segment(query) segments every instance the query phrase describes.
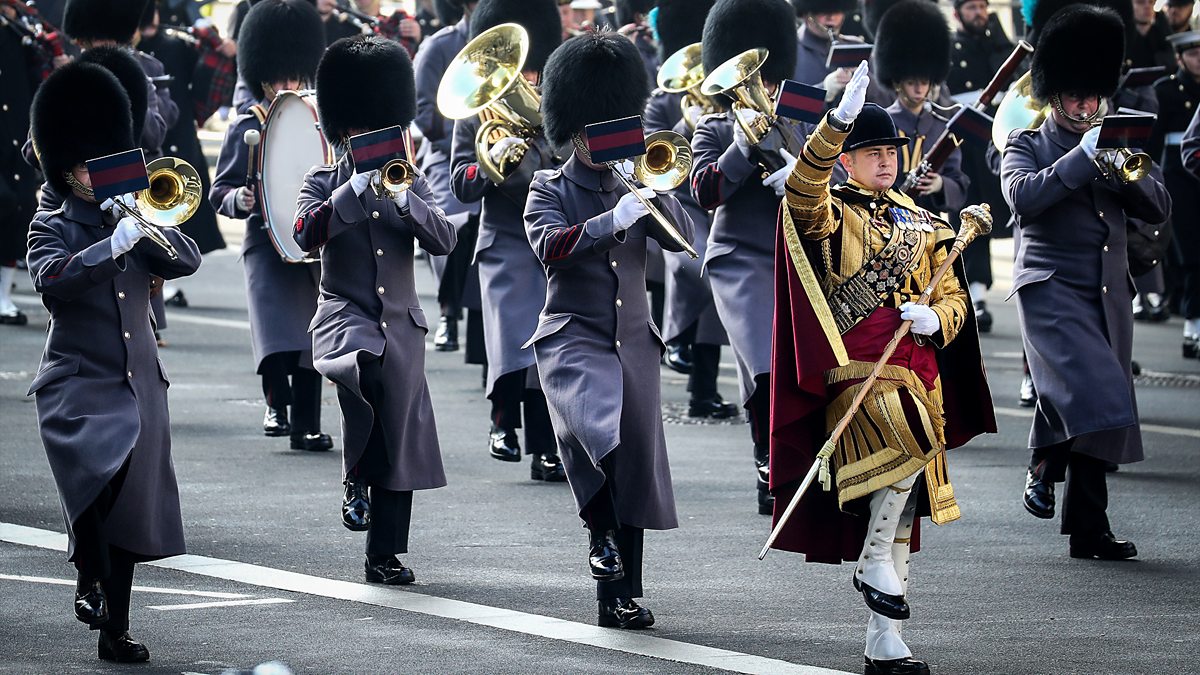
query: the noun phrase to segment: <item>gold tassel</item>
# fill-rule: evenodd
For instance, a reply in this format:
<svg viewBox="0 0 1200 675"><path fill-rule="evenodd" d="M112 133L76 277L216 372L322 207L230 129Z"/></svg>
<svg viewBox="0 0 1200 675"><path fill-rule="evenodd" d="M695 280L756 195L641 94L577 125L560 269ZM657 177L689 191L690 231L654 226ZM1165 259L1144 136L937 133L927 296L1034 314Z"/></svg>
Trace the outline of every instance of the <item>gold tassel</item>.
<svg viewBox="0 0 1200 675"><path fill-rule="evenodd" d="M952 486L948 476L948 465L945 452L939 452L925 469L926 485L930 500L931 518L935 524L941 525L958 520L961 516L960 508L957 504Z"/></svg>
<svg viewBox="0 0 1200 675"><path fill-rule="evenodd" d="M835 445L832 438L827 440L817 454L817 458L820 462L819 472L818 476L824 491L828 492L832 490L832 480L830 468L830 459L835 449Z"/></svg>

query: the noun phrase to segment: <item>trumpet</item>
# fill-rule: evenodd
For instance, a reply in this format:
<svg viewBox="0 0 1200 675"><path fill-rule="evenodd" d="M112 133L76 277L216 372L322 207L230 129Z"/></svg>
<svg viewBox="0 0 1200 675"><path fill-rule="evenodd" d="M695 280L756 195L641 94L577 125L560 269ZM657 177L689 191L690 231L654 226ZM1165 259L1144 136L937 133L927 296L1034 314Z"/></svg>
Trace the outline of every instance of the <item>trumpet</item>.
<svg viewBox="0 0 1200 675"><path fill-rule="evenodd" d="M1134 152L1127 148L1103 149L1097 155L1093 161L1103 177L1107 179L1115 175L1122 183L1127 184L1139 181L1148 175L1152 161L1149 155L1143 152Z"/></svg>
<svg viewBox="0 0 1200 675"><path fill-rule="evenodd" d="M781 149L791 150L789 136L781 129L787 122L775 116L773 101L763 82L759 72L769 55L768 50L760 48L748 50L728 60L709 73L701 87L701 94L711 97L723 94L733 99L731 114L746 135L751 145L758 149L757 161L766 172L772 173L784 167L784 160L777 151ZM799 155L799 151L792 151L792 155Z"/></svg>
<svg viewBox="0 0 1200 675"><path fill-rule="evenodd" d="M145 236L165 251L171 259L178 259L178 253L167 237L162 233L161 228L176 227L189 219L199 207L202 191L200 176L191 165L179 158L163 157L149 163L147 167L149 187L136 193L134 208L115 198L114 203L125 215L133 218Z"/></svg>
<svg viewBox="0 0 1200 675"><path fill-rule="evenodd" d="M401 192L409 190L415 179L416 173L414 167L408 160L397 158L387 162L380 170L378 183L372 182L372 186L377 196L381 198L397 196Z"/></svg>
<svg viewBox="0 0 1200 675"><path fill-rule="evenodd" d="M528 142L539 134L542 123L539 94L525 79L522 72L530 46L530 39L526 30L518 24L506 23L487 30L468 43L450 63L439 85L437 100L440 113L450 120L464 119L477 114L484 120L476 133L475 148L479 169L495 183L500 184L521 161L529 147ZM514 137L523 141L513 146L499 161L493 161L490 152L492 146L504 137Z"/></svg>
<svg viewBox="0 0 1200 675"><path fill-rule="evenodd" d="M634 163L633 175L642 185L658 192L671 191L687 180L692 167L692 152L688 141L681 135L672 131L657 131L646 138L646 153L638 157ZM674 242L692 259L698 258L698 253L681 234L676 226L649 200L639 195L636 184L614 166L613 172L623 184L647 209L650 215L668 236Z"/></svg>
<svg viewBox="0 0 1200 675"><path fill-rule="evenodd" d="M701 115L712 113L718 109L715 101L700 91L705 78L705 73L703 68L701 43L697 42L678 50L664 61L658 73L657 80L658 87L668 93L682 93L680 104L682 115L689 129L695 131L699 116L694 116L689 113L698 107Z"/></svg>

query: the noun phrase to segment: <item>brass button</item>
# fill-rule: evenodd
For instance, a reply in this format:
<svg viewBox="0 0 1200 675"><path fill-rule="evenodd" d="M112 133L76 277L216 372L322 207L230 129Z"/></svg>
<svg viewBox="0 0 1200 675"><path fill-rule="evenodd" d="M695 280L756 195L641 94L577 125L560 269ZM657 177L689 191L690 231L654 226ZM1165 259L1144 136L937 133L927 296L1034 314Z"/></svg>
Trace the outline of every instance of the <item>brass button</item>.
<svg viewBox="0 0 1200 675"><path fill-rule="evenodd" d="M132 371L127 371L127 377L130 379L134 378L133 377L133 375Z"/></svg>
<svg viewBox="0 0 1200 675"><path fill-rule="evenodd" d="M973 84L970 80L965 82L965 87L968 91L973 89Z"/></svg>
<svg viewBox="0 0 1200 675"><path fill-rule="evenodd" d="M1103 251L1106 252L1110 251L1109 250L1109 246L1108 245L1104 245L1103 247Z"/></svg>
<svg viewBox="0 0 1200 675"><path fill-rule="evenodd" d="M620 340L616 340L615 345L618 349L619 348L623 345L622 344Z"/></svg>
<svg viewBox="0 0 1200 675"><path fill-rule="evenodd" d="M615 303L617 307L621 307L623 306L623 302L622 300L618 298Z"/></svg>
<svg viewBox="0 0 1200 675"><path fill-rule="evenodd" d="M381 295L385 293L385 289L382 285L377 288L378 294L380 294Z"/></svg>
<svg viewBox="0 0 1200 675"><path fill-rule="evenodd" d="M381 257L384 255L384 251L381 249L377 249L376 251L376 255L379 257Z"/></svg>
<svg viewBox="0 0 1200 675"><path fill-rule="evenodd" d="M131 334L128 330L123 333L124 338L127 340L131 339Z"/></svg>
<svg viewBox="0 0 1200 675"><path fill-rule="evenodd" d="M382 321L381 323L381 327L385 329L388 328L388 324L386 321Z"/></svg>
<svg viewBox="0 0 1200 675"><path fill-rule="evenodd" d="M966 68L968 64L965 60L964 61L960 61L960 67L962 68Z"/></svg>
<svg viewBox="0 0 1200 675"><path fill-rule="evenodd" d="M124 291L119 291L117 295L119 299L125 299L126 295Z"/></svg>
<svg viewBox="0 0 1200 675"><path fill-rule="evenodd" d="M1103 286L1102 287L1102 292L1106 294L1108 291L1107 286L1105 285Z"/></svg>
<svg viewBox="0 0 1200 675"><path fill-rule="evenodd" d="M1098 211L1098 216L1102 219L1104 218L1104 214L1103 211Z"/></svg>
<svg viewBox="0 0 1200 675"><path fill-rule="evenodd" d="M0 108L1 109L5 112L6 112L9 110L9 106L7 104L3 104Z"/></svg>
<svg viewBox="0 0 1200 675"><path fill-rule="evenodd" d="M616 260L612 260L610 264L612 268L616 268L618 266L618 262Z"/></svg>
<svg viewBox="0 0 1200 675"><path fill-rule="evenodd" d="M380 213L377 211L372 211L371 216L373 219L377 219L380 217Z"/></svg>

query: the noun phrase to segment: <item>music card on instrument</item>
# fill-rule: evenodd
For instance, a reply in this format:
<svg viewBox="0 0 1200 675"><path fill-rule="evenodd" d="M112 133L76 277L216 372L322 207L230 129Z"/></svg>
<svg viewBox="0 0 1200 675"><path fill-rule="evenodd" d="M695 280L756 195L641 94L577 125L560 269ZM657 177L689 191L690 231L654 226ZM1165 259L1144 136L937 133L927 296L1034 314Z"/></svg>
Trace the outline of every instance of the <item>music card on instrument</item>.
<svg viewBox="0 0 1200 675"><path fill-rule="evenodd" d="M586 144L593 164L604 164L616 162L646 154L645 136L640 115L587 125L584 130Z"/></svg>
<svg viewBox="0 0 1200 675"><path fill-rule="evenodd" d="M380 169L393 159L408 159L406 136L404 127L398 125L350 137L351 153L355 172L362 173Z"/></svg>
<svg viewBox="0 0 1200 675"><path fill-rule="evenodd" d="M1103 118L1096 148L1103 149L1132 148L1139 149L1144 147L1151 134L1157 116L1151 115L1113 115Z"/></svg>
<svg viewBox="0 0 1200 675"><path fill-rule="evenodd" d="M784 80L780 86L775 109L776 115L791 119L815 124L819 122L825 111L825 104L826 90L819 87L804 84L791 80Z"/></svg>
<svg viewBox="0 0 1200 675"><path fill-rule="evenodd" d="M1118 85L1118 89L1129 89L1149 86L1167 74L1165 66L1155 66L1154 67L1132 68L1123 76Z"/></svg>
<svg viewBox="0 0 1200 675"><path fill-rule="evenodd" d="M991 131L993 124L993 119L985 113L975 108L964 106L952 117L948 124L949 131L962 141L974 143L981 147L985 147L991 140Z"/></svg>
<svg viewBox="0 0 1200 675"><path fill-rule="evenodd" d="M863 61L869 61L872 53L873 46L869 44L855 43L834 44L827 55L826 68L853 68Z"/></svg>
<svg viewBox="0 0 1200 675"><path fill-rule="evenodd" d="M149 188L149 181L143 151L139 148L85 161L87 166L95 199L99 202L121 195Z"/></svg>

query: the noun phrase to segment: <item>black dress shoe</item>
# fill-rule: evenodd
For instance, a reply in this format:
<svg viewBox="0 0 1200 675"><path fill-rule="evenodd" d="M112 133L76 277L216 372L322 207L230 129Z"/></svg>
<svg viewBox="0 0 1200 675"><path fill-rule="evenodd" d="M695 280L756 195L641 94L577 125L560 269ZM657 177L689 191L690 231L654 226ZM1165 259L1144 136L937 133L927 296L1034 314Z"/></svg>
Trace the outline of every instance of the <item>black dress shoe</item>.
<svg viewBox="0 0 1200 675"><path fill-rule="evenodd" d="M341 511L343 526L352 531L368 531L371 521L369 495L367 485L359 481L348 480L344 482L345 488Z"/></svg>
<svg viewBox="0 0 1200 675"><path fill-rule="evenodd" d="M625 598L615 598L613 600L599 600L598 625L602 627L614 627L622 629L642 629L651 627L654 623L653 614L647 609L639 605L631 599Z"/></svg>
<svg viewBox="0 0 1200 675"><path fill-rule="evenodd" d="M98 658L112 662L127 663L147 662L150 658L150 653L145 646L131 638L128 632L114 633L101 629L98 642Z"/></svg>
<svg viewBox="0 0 1200 675"><path fill-rule="evenodd" d="M12 313L0 314L0 325L8 325L23 326L28 323L28 317L18 309L13 311Z"/></svg>
<svg viewBox="0 0 1200 675"><path fill-rule="evenodd" d="M404 567L400 561L393 555L383 556L368 555L365 562L365 578L367 582L389 585L406 585L415 582L415 575L411 569Z"/></svg>
<svg viewBox="0 0 1200 675"><path fill-rule="evenodd" d="M562 482L566 480L565 470L559 456L552 453L533 455L531 465L531 479L549 482Z"/></svg>
<svg viewBox="0 0 1200 675"><path fill-rule="evenodd" d="M264 435L271 437L277 437L286 436L291 434L291 427L289 423L286 408L279 409L268 407L264 415L263 428Z"/></svg>
<svg viewBox="0 0 1200 675"><path fill-rule="evenodd" d="M1040 480L1030 470L1027 474L1026 484L1023 495L1023 504L1026 510L1037 518L1050 519L1054 517L1055 511L1055 498L1053 482Z"/></svg>
<svg viewBox="0 0 1200 675"><path fill-rule="evenodd" d="M775 499L768 489L760 486L757 491L757 506L759 515L773 515L774 509Z"/></svg>
<svg viewBox="0 0 1200 675"><path fill-rule="evenodd" d="M327 451L333 449L333 444L330 435L318 432L314 433L297 432L290 435L290 447L294 450L317 451Z"/></svg>
<svg viewBox="0 0 1200 675"><path fill-rule="evenodd" d="M492 425L489 435L489 451L491 456L497 460L509 462L521 462L521 448L515 430L506 430Z"/></svg>
<svg viewBox="0 0 1200 675"><path fill-rule="evenodd" d="M74 612L77 619L93 629L109 621L109 608L106 594L99 580L86 580L81 577L77 582L77 587L74 602Z"/></svg>
<svg viewBox="0 0 1200 675"><path fill-rule="evenodd" d="M182 289L176 289L175 293L170 297L164 300L165 305L181 308L185 308L189 306L188 301Z"/></svg>
<svg viewBox="0 0 1200 675"><path fill-rule="evenodd" d="M1182 345L1182 354L1183 358L1192 359L1200 358L1200 338L1193 336L1185 336Z"/></svg>
<svg viewBox="0 0 1200 675"><path fill-rule="evenodd" d="M981 302L974 305L978 328L979 333L990 333L993 326L994 319L992 314L987 308L986 303Z"/></svg>
<svg viewBox="0 0 1200 675"><path fill-rule="evenodd" d="M691 374L693 366L691 355L690 344L668 344L662 358L662 363L672 370L682 374Z"/></svg>
<svg viewBox="0 0 1200 675"><path fill-rule="evenodd" d="M615 541L615 531L609 530L597 533L590 532L589 566L591 575L596 581L615 581L624 578L624 570L619 550Z"/></svg>
<svg viewBox="0 0 1200 675"><path fill-rule="evenodd" d="M739 409L737 405L725 401L718 393L711 398L698 400L694 399L689 402L688 417L723 419L731 418L739 414Z"/></svg>
<svg viewBox="0 0 1200 675"><path fill-rule="evenodd" d="M445 316L441 316L435 333L434 342L435 351L450 352L459 350L458 333L458 324L457 320Z"/></svg>
<svg viewBox="0 0 1200 675"><path fill-rule="evenodd" d="M864 675L929 675L930 671L926 663L921 661L906 657L901 659L885 660L875 660L865 657Z"/></svg>
<svg viewBox="0 0 1200 675"><path fill-rule="evenodd" d="M887 594L861 581L856 574L852 578L853 587L862 593L868 608L875 612L888 618L899 620L907 620L911 615L910 608L904 596Z"/></svg>
<svg viewBox="0 0 1200 675"><path fill-rule="evenodd" d="M1037 401L1037 395L1033 380L1030 374L1025 374L1022 380L1019 391L1019 403L1020 407L1032 407L1036 405Z"/></svg>
<svg viewBox="0 0 1200 675"><path fill-rule="evenodd" d="M769 451L766 447L761 448L755 447L755 464L757 477L756 482L758 511L759 515L772 515L774 508L774 496L770 493L769 484Z"/></svg>
<svg viewBox="0 0 1200 675"><path fill-rule="evenodd" d="M1071 535L1069 543L1070 557L1075 558L1110 560L1124 560L1137 556L1137 548L1131 541L1117 540L1111 532L1096 535Z"/></svg>

